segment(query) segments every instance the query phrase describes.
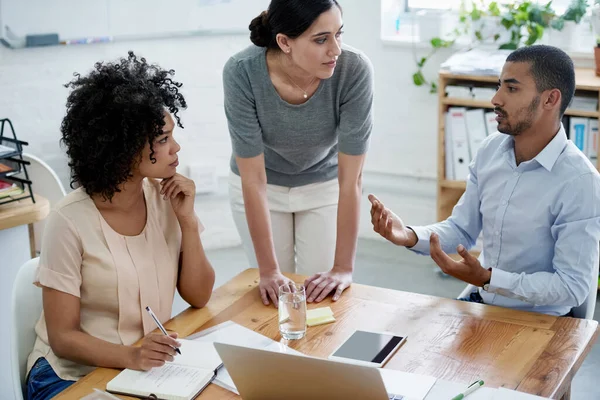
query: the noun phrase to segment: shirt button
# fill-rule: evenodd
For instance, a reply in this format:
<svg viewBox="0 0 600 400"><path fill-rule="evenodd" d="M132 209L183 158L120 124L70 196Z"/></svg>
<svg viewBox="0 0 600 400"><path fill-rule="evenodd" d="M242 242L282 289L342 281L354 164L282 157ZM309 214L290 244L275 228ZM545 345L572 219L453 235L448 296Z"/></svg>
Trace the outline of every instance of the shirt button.
<svg viewBox="0 0 600 400"><path fill-rule="evenodd" d="M502 203L502 205L506 205L509 203L505 200L503 200Z"/></svg>
<svg viewBox="0 0 600 400"><path fill-rule="evenodd" d="M520 175L518 171L517 173L516 170L513 174L513 176L518 177Z"/></svg>
<svg viewBox="0 0 600 400"><path fill-rule="evenodd" d="M500 233L500 231L496 231L495 234L497 237Z"/></svg>

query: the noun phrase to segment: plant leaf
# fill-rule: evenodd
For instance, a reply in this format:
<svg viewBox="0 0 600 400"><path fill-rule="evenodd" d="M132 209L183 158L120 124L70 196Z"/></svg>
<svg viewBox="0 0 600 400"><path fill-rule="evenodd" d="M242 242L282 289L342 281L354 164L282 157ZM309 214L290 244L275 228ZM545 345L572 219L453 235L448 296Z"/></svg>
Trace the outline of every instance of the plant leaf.
<svg viewBox="0 0 600 400"><path fill-rule="evenodd" d="M510 43L506 43L499 46L499 49L514 50L516 50L518 47L518 43L508 42Z"/></svg>
<svg viewBox="0 0 600 400"><path fill-rule="evenodd" d="M441 48L443 44L443 42L441 38L437 37L431 39L431 44L433 48Z"/></svg>
<svg viewBox="0 0 600 400"><path fill-rule="evenodd" d="M431 83L431 84L429 93L433 94L437 93L438 89L437 84L434 82Z"/></svg>
<svg viewBox="0 0 600 400"><path fill-rule="evenodd" d="M500 16L501 12L497 2L495 1L494 1L490 3L488 7L488 11L491 16Z"/></svg>
<svg viewBox="0 0 600 400"><path fill-rule="evenodd" d="M416 86L421 86L425 83L425 79L421 71L422 70L420 70L413 74L413 81Z"/></svg>
<svg viewBox="0 0 600 400"><path fill-rule="evenodd" d="M417 64L419 68L423 67L427 60L427 58L426 57L422 57L420 61Z"/></svg>

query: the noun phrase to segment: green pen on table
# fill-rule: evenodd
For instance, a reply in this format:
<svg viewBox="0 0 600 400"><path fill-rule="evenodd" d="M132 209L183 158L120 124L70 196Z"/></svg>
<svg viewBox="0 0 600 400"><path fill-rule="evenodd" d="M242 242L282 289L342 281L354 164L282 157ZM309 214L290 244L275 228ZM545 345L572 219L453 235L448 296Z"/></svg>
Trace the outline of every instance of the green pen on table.
<svg viewBox="0 0 600 400"><path fill-rule="evenodd" d="M484 385L484 381L480 380L474 382L468 386L466 390L464 392L457 395L450 400L461 400L473 392L477 389Z"/></svg>

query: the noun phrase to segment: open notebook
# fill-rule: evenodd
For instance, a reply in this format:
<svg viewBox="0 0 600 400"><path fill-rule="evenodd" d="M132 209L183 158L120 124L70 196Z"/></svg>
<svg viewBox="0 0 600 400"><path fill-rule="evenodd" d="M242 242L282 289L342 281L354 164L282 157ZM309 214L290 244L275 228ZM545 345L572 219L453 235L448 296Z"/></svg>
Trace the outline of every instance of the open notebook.
<svg viewBox="0 0 600 400"><path fill-rule="evenodd" d="M182 354L176 355L173 362L169 362L159 368L154 368L149 371L124 370L107 384L107 391L112 393L144 398L154 394L158 399L171 400L189 400L194 398L215 378L222 363L212 343L180 339L181 345L180 350Z"/></svg>

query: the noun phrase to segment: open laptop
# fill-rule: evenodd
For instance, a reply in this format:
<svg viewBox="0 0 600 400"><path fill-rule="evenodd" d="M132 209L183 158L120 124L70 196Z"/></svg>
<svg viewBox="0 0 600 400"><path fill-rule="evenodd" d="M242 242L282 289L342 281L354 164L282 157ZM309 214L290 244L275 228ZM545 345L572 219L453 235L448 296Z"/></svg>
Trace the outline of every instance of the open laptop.
<svg viewBox="0 0 600 400"><path fill-rule="evenodd" d="M388 394L378 369L311 357L288 354L218 343L213 343L242 398L246 400L279 400L283 399L296 400L316 399L341 400L402 400L403 396Z"/></svg>

